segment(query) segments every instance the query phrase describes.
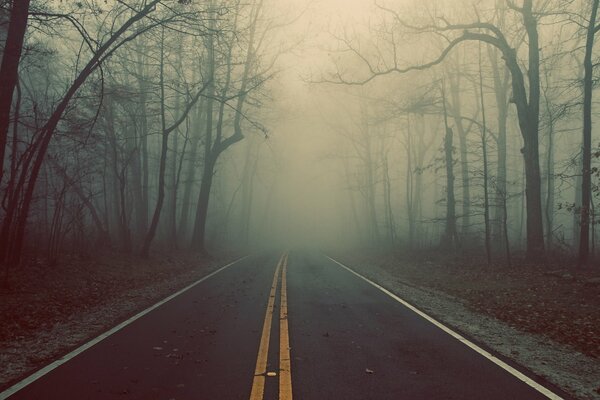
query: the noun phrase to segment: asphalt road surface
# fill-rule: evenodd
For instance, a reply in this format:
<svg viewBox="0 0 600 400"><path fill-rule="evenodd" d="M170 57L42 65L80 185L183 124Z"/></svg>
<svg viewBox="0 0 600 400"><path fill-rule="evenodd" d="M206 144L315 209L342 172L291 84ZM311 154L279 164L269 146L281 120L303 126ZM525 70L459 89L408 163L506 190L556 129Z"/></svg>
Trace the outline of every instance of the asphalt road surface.
<svg viewBox="0 0 600 400"><path fill-rule="evenodd" d="M356 399L531 399L562 398L564 394L528 374L522 375L506 364L492 360L471 347L389 295L320 253L305 251L293 251L288 254L267 254L244 258L156 308L40 377L22 382L29 383L7 398L16 399L162 399L166 400L243 399L351 400ZM9 392L4 392L0 397L5 399Z"/></svg>

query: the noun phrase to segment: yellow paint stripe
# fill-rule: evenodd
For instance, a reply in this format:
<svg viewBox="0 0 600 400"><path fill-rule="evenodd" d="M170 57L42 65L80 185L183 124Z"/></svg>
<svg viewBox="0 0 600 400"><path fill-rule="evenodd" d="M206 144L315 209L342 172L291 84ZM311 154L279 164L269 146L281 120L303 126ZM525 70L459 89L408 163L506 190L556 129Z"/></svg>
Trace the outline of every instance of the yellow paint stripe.
<svg viewBox="0 0 600 400"><path fill-rule="evenodd" d="M289 338L288 319L287 296L287 263L288 257L287 253L283 262L281 284L281 295L280 318L280 363L279 368L280 372L279 379L279 400L292 400L291 364Z"/></svg>
<svg viewBox="0 0 600 400"><path fill-rule="evenodd" d="M268 352L273 313L274 311L275 298L280 269L284 258L283 254L275 270L273 281L270 291L263 327L259 348L251 392L250 396L250 400L262 400L264 395L265 378L266 372Z"/></svg>

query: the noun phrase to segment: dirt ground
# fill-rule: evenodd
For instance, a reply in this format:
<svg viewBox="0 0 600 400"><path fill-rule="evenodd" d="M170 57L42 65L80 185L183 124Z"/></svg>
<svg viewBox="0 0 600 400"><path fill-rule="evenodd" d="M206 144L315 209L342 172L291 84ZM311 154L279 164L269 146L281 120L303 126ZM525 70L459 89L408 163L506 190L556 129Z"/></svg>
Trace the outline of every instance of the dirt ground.
<svg viewBox="0 0 600 400"><path fill-rule="evenodd" d="M519 263L511 267L487 266L484 260L459 257L450 258L432 254L407 256L383 255L344 257L344 261L361 273L395 292L441 320L512 359L581 399L600 399L600 267L578 270L557 264L548 266Z"/></svg>
<svg viewBox="0 0 600 400"><path fill-rule="evenodd" d="M180 252L175 254L165 255L157 254L148 259L118 254L105 254L92 259L66 258L57 266L52 268L35 261L12 273L9 287L0 289L0 383L0 392L22 378L152 304L193 282L225 263L226 256L211 260L201 258L196 254Z"/></svg>

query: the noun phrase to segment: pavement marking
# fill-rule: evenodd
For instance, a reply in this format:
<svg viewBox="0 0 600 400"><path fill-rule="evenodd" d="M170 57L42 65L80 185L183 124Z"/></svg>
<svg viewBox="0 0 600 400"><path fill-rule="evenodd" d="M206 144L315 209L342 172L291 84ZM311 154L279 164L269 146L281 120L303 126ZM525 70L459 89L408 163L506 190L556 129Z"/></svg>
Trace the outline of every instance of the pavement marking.
<svg viewBox="0 0 600 400"><path fill-rule="evenodd" d="M164 304L183 293L227 268L245 259L250 256L244 256L224 266L201 278L193 283L144 310L91 340L57 360L37 371L0 393L0 400L4 400L63 364L122 329L128 325Z"/></svg>
<svg viewBox="0 0 600 400"><path fill-rule="evenodd" d="M275 304L276 290L279 278L279 273L283 263L285 254L281 256L275 271L272 285L270 291L263 327L254 375L252 388L250 396L250 400L262 400L264 395L264 391L269 344L273 313Z"/></svg>
<svg viewBox="0 0 600 400"><path fill-rule="evenodd" d="M286 254L283 263L283 268L281 280L280 309L280 354L279 369L280 373L279 378L279 400L292 400L291 362L289 338L288 319L287 294L287 269L288 255Z"/></svg>
<svg viewBox="0 0 600 400"><path fill-rule="evenodd" d="M434 325L492 362L542 394L552 400L562 400L564 399L547 388L536 382L521 372L509 365L492 354L473 343L458 333L399 297L385 288L363 276L340 262L328 256L326 257L351 273L375 287Z"/></svg>

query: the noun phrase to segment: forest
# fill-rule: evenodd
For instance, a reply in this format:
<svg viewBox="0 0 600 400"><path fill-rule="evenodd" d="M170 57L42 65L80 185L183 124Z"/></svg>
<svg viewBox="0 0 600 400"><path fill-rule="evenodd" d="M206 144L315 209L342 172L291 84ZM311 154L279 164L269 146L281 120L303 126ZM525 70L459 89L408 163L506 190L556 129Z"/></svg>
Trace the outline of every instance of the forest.
<svg viewBox="0 0 600 400"><path fill-rule="evenodd" d="M209 247L247 249L265 242L309 240L313 229L322 233L321 243L368 248L484 252L488 261L510 262L513 254L525 253L529 260L560 253L581 266L589 264L596 250L597 138L593 138L593 106L597 2L577 1L482 1L460 8L453 2L425 2L415 9L409 1L399 5L370 3L355 13L369 13L369 23L350 27L320 18L311 4L226 1L34 1L4 2L1 10L3 51L0 102L1 196L0 258L5 272L35 256L56 264L63 254L108 248L145 257L155 245L163 249L190 248L206 253Z"/></svg>
<svg viewBox="0 0 600 400"><path fill-rule="evenodd" d="M341 2L275 2L267 0L3 1L0 10L3 49L0 76L0 196L0 259L5 277L35 259L52 267L66 254L90 255L103 249L146 257L154 250L192 249L204 255L227 248L245 252L258 247L309 244L315 246L409 252L431 251L484 255L488 263L510 264L513 258L538 261L559 257L576 266L592 265L597 246L598 138L593 135L594 103L598 1L569 0L477 1L366 2L344 9Z"/></svg>
<svg viewBox="0 0 600 400"><path fill-rule="evenodd" d="M196 376L188 381L176 381L162 398L176 398L197 384L205 398L238 398L263 391L264 378L285 375L284 389L306 399L323 398L322 387L348 391L348 399L370 398L410 379L400 390L448 390L425 398L497 398L464 395L497 379L471 378L492 368L491 377L509 370L513 393L552 394L548 398L600 399L600 147L598 93L600 78L600 0L0 0L0 366L0 400L24 388L22 379L56 361L69 368L67 353L120 329L132 337L125 352L106 338L103 356L132 367L149 357L168 366L168 376ZM110 393L144 399L157 382L146 369ZM280 370L266 370L271 323L280 341ZM72 375L66 374L69 385L37 383L26 390L70 389ZM79 390L97 390L96 377L84 376ZM455 350L448 337L428 342L447 333L471 349ZM241 393L237 396L210 393L218 387ZM77 368L76 374L92 372L103 362L89 362L94 368ZM177 335L188 338L186 344L166 343ZM307 376L326 383L298 385ZM500 398L539 398L506 394L499 388ZM154 321L142 335L136 324ZM239 350L231 364L218 361Z"/></svg>

